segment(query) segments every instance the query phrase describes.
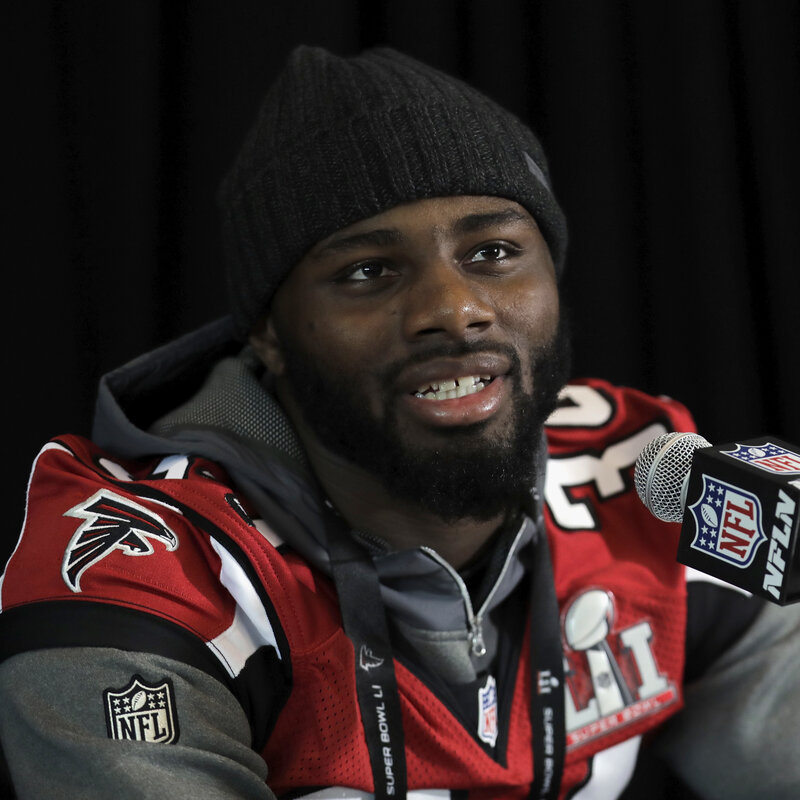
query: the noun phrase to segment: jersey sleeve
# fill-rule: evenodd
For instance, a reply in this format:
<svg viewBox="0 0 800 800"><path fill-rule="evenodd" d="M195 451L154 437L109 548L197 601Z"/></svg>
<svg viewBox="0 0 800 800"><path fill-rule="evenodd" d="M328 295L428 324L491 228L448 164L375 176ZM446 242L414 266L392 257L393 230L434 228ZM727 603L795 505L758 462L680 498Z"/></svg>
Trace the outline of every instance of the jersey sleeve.
<svg viewBox="0 0 800 800"><path fill-rule="evenodd" d="M18 800L65 797L87 800L114 797L163 797L202 800L275 800L265 782L267 770L263 759L250 748L250 727L244 712L221 683L202 670L157 655L94 647L38 650L15 655L0 665L0 735Z"/></svg>

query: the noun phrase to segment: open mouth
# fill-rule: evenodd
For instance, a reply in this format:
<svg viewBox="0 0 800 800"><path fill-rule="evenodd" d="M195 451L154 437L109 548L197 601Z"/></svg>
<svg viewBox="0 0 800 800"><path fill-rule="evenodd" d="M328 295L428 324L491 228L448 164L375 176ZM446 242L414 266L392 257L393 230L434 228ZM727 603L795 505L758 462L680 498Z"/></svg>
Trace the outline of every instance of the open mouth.
<svg viewBox="0 0 800 800"><path fill-rule="evenodd" d="M414 396L418 398L438 401L461 398L482 391L494 378L490 375L482 375L478 376L468 376L427 383L421 386L414 392Z"/></svg>

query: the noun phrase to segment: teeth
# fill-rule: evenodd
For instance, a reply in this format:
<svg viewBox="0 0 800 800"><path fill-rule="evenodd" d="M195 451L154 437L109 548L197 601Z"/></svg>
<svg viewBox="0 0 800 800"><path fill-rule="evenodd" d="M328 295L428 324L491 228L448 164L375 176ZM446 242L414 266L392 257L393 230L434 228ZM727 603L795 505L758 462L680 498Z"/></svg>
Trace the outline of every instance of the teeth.
<svg viewBox="0 0 800 800"><path fill-rule="evenodd" d="M491 375L482 375L480 376L469 376L429 383L419 387L415 395L416 397L435 400L455 399L481 391L491 379Z"/></svg>

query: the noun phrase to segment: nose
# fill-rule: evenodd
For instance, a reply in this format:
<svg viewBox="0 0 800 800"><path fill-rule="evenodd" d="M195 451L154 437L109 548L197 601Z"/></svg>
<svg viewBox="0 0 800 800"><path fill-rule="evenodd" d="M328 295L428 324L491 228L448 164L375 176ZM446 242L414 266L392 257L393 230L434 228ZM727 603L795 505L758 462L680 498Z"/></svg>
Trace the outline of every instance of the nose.
<svg viewBox="0 0 800 800"><path fill-rule="evenodd" d="M457 265L447 263L443 260L437 260L419 271L406 293L404 320L405 335L410 340L434 336L438 334L455 339L465 339L490 327L496 318L495 310L484 287L480 285L479 279L465 272Z"/></svg>

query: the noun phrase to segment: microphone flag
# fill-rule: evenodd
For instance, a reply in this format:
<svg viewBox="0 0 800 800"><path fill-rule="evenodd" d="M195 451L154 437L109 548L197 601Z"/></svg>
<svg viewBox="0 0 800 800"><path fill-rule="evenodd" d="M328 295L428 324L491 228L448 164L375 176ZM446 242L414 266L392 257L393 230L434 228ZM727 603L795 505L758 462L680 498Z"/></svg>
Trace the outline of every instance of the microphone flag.
<svg viewBox="0 0 800 800"><path fill-rule="evenodd" d="M797 543L800 536L800 453L796 447L771 436L729 444L701 448L694 451L688 482L677 561L782 605L800 601L800 565L797 558Z"/></svg>

